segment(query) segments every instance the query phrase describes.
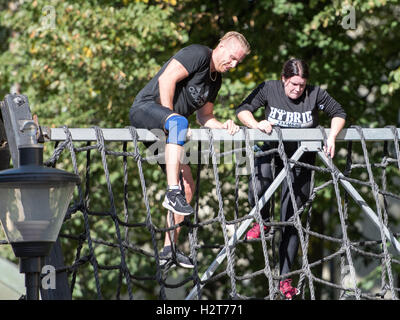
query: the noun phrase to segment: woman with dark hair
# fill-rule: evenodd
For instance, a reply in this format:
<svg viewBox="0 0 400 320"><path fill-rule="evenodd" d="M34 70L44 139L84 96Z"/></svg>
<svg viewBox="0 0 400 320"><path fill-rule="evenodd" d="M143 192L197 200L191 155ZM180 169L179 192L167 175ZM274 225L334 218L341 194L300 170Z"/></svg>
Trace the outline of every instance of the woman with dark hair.
<svg viewBox="0 0 400 320"><path fill-rule="evenodd" d="M319 87L307 84L309 73L308 65L301 59L291 59L284 63L280 80L272 80L261 83L236 109L236 114L241 122L247 127L260 130L266 133L271 133L273 125L285 128L312 128L317 126L319 122L318 114L321 110L331 118L331 128L325 149L326 154L333 158L335 151L335 138L344 126L346 114L340 104L336 101L324 90ZM261 197L272 183L274 170L278 174L283 167L283 163L279 156L267 155L255 159L255 181L257 196ZM298 250L299 240L296 228L292 226L285 226L282 231L282 238L279 249L280 271L281 275L287 274L290 270ZM295 165L291 171L292 185L296 201L297 207L303 206L309 197L311 181L311 170L306 168ZM289 188L285 179L282 183L280 221L287 221L293 216L294 211L290 196ZM290 299L299 293L298 289L291 286L291 279L286 279L280 282L280 289L286 298ZM246 235L247 239L259 238L261 233L260 225L256 222ZM284 142L284 148L287 156L291 157L298 147L298 142ZM308 152L303 154L299 161L313 165L315 161L315 153ZM265 107L265 119L260 121L255 120L253 113L261 107ZM270 205L269 201L261 210L261 215L264 222L269 222L269 213ZM253 184L250 176L249 187L249 201L251 208L255 206ZM262 152L277 147L277 142L264 142L261 148ZM262 229L266 232L269 228L264 225Z"/></svg>

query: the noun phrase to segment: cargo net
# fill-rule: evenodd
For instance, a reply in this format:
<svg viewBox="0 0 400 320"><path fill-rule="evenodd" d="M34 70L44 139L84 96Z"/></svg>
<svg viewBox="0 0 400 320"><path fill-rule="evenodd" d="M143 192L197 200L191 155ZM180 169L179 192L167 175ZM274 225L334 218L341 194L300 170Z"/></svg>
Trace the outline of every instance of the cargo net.
<svg viewBox="0 0 400 320"><path fill-rule="evenodd" d="M166 227L166 219L173 217L161 205L165 193L166 177L156 162L158 156L145 156L147 150L139 140L135 128L129 127L132 142L105 142L102 130L94 126L97 142L73 141L69 128L65 127L66 140L55 144L53 153L45 165L72 169L82 180L75 193L60 233L65 265L56 271L68 273L68 282L74 299L286 299L278 287L281 280L289 278L300 293L294 299L397 299L399 290L398 233L394 232L399 221L399 204L400 164L398 131L392 126L393 138L380 142L366 142L361 127L354 127L359 134L359 141L337 141L335 161L327 165L317 159L315 167L290 159L285 154L281 130L276 128L279 139L277 148L262 152L254 150L254 141L250 141L248 130L244 128L246 140L226 151L214 140L212 130L206 129L209 136L208 144L190 141L201 159L197 166L191 165L196 187L192 203L196 212L177 225ZM254 177L254 158L267 153L276 153L282 160L286 173L292 165L308 167L312 172L312 186L308 201L287 221L279 221L279 187L270 199L269 231L261 234L259 239L246 240L245 235L254 222L262 223L257 195L255 208L249 208L248 195L249 174ZM279 242L284 226L295 226L300 243L296 260L289 274L279 274ZM172 261L160 267L159 256L166 232L173 234L177 227L183 227L177 246L172 246ZM173 261L177 247L193 259L194 269L178 268ZM343 181L354 188L363 200L356 201L343 186ZM365 213L365 205L375 213L375 224ZM221 160L228 158L234 160L229 164ZM290 175L285 175L287 182L291 186ZM326 141L325 130L320 128Z"/></svg>

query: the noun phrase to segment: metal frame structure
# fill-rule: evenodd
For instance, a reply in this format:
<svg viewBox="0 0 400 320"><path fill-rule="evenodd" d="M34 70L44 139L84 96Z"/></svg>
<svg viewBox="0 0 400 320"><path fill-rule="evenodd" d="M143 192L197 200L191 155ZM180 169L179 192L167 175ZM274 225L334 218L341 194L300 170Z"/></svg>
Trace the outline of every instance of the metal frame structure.
<svg viewBox="0 0 400 320"><path fill-rule="evenodd" d="M23 120L32 120L27 97L20 95L7 95L1 104L1 108L5 128L14 166L18 166L18 146L24 143L25 137L20 129ZM298 161L304 152L315 152L327 167L337 170L331 161L322 150L322 143L324 136L320 129L281 129L282 141L301 141L298 149L291 158L291 160ZM360 206L366 215L376 227L383 231L385 236L392 244L397 253L400 254L400 244L394 236L380 221L377 214L367 204L355 188L346 179L340 179L345 176L339 172L338 180L349 194ZM209 141L211 132L214 142L233 141L242 142L246 141L246 133L243 129L231 137L225 130L211 129L192 129L189 141ZM385 141L394 139L394 132L389 128L382 128L376 129L366 128L362 130L364 141ZM128 128L120 129L115 128L111 129L104 128L102 131L105 141L132 141L132 136ZM69 130L73 141L97 141L96 133L94 128L70 128ZM265 193L259 200L258 204L260 208L268 201L287 175L286 171L282 170ZM269 135L254 129L247 129L248 139L252 141L279 141L278 133L274 131ZM202 282L208 280L227 256L226 245L219 253L216 258L201 278ZM356 129L350 128L341 131L337 137L336 141L361 141L360 133ZM249 227L253 219L246 219L239 227L230 239L228 245L234 245ZM68 139L64 128L53 128L48 131L50 141L64 141ZM145 141L149 142L159 140L156 133L144 129L137 129L138 141ZM51 262L58 264L63 262L62 254L58 244L57 249L50 257ZM192 299L196 297L198 288L194 288L185 299ZM254 216L257 208L253 208L249 215ZM396 128L397 137L400 136L400 128ZM64 290L64 294L70 299L70 295ZM67 283L64 277L65 289L67 291ZM329 135L329 129L325 129L325 134ZM291 161L290 168L294 165Z"/></svg>
<svg viewBox="0 0 400 320"><path fill-rule="evenodd" d="M306 152L316 152L326 167L333 169L338 172L331 159L328 158L322 150L322 143L324 136L320 129L311 128L313 129L281 129L282 137L282 141L301 141L298 149L290 159L296 162ZM343 174L339 172L338 180L353 199L361 208L368 218L379 230L382 228L385 236L392 244L397 254L400 254L400 244L391 231L381 223L376 213L365 201L360 194L349 181L345 180ZM211 129L192 129L192 133L188 140L201 142L210 140L209 130L211 132L214 142L229 141L235 141L242 142L246 141L245 132L241 130L233 136L229 135L225 130ZM362 129L364 141L385 141L394 139L394 132L389 128L380 128L378 129L367 128ZM105 141L131 141L132 137L128 129L102 129ZM96 141L96 137L95 130L90 128L75 128L69 129L73 141ZM285 178L287 174L286 170L282 170L258 202L259 209L264 206ZM204 283L211 277L227 256L226 245L219 253L215 259L201 277L201 282ZM250 141L279 141L278 133L274 131L269 135L254 129L248 129L248 134ZM341 131L337 137L336 141L361 141L360 133L355 128L349 128ZM247 219L241 223L230 239L228 245L230 247L235 245L238 240L242 237L252 222L252 219ZM142 129L137 129L138 141L158 141L157 135L148 130ZM51 129L51 141L62 141L66 139L65 131L60 128ZM190 300L196 298L199 287L194 287L185 299ZM250 217L256 215L256 207L254 207L249 214ZM325 129L326 136L328 137L330 129ZM400 135L400 129L396 128L398 137ZM289 162L290 168L294 166L293 162Z"/></svg>
<svg viewBox="0 0 400 320"><path fill-rule="evenodd" d="M354 188L350 182L340 178L345 176L340 172L338 179L342 185L349 194L361 208L370 220L378 229L382 228L386 237L392 244L399 255L400 253L400 243L389 230L385 226L381 224L377 215L366 203L358 191ZM331 160L325 154L322 150L322 145L320 141L312 142L305 142L301 141L300 146L290 159L296 162L306 152L316 152L325 165L328 167L334 166ZM261 208L265 205L286 177L288 173L283 168L280 172L270 186L260 198L258 201L258 207ZM227 256L226 245L219 253L208 269L204 273L201 279L203 283L210 278L219 266ZM235 245L236 243L248 229L253 220L247 219L241 223L239 227L230 238L228 245L230 247ZM197 295L198 287L194 287L187 296L186 300L194 299ZM249 212L249 216L255 216L257 205ZM290 162L289 165L291 169L294 165L294 163ZM204 285L200 285L202 288Z"/></svg>

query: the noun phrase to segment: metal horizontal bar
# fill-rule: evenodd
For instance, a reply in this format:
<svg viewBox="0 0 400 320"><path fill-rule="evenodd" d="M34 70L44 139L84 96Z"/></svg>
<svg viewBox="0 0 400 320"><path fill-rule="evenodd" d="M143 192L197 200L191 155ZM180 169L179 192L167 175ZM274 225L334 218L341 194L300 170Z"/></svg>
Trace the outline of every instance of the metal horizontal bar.
<svg viewBox="0 0 400 320"><path fill-rule="evenodd" d="M319 128L297 129L287 129L282 129L282 137L284 141L323 141L323 136ZM363 133L366 141L377 141L394 140L394 135L390 128L364 128ZM131 141L132 139L128 128L103 128L102 130L105 141ZM245 136L243 128L239 132L232 136L224 129L211 129L214 141L245 141ZM73 141L96 141L96 135L93 128L69 128ZM251 141L280 141L275 130L269 135L262 132L257 129L249 129L249 136ZM137 129L138 137L138 141L155 141L162 137L162 130L157 130ZM356 129L352 128L348 128L341 131L337 137L336 141L360 141L360 136ZM191 137L187 140L196 141L209 141L209 136L206 129L191 129ZM50 141L63 141L67 139L63 128L50 128ZM329 135L330 129L325 129L327 136ZM399 137L400 135L400 128L396 128Z"/></svg>

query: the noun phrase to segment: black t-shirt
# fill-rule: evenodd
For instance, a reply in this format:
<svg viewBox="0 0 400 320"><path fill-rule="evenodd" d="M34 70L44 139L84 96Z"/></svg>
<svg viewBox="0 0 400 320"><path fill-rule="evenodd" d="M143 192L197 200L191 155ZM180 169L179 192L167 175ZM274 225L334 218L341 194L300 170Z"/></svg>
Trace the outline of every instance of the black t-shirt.
<svg viewBox="0 0 400 320"><path fill-rule="evenodd" d="M282 81L278 80L271 80L261 83L236 109L236 114L243 110L247 110L253 113L261 107L265 107L265 119L269 121L272 125L289 128L311 128L315 127L319 124L318 111L321 110L327 114L330 118L337 117L346 118L346 113L340 104L336 101L324 90L317 86L307 85L302 95L296 100L290 99L285 93Z"/></svg>
<svg viewBox="0 0 400 320"><path fill-rule="evenodd" d="M159 77L172 59L176 59L185 67L190 75L176 84L175 92L173 102L173 110L177 113L187 117L202 107L207 102L214 102L221 86L221 82L222 78L220 73L212 74L214 81L210 77L210 65L212 50L206 46L194 44L186 47L177 52L171 59L167 61L156 75L138 94L135 99L135 105L142 102L153 101L160 104L159 86L158 81Z"/></svg>

